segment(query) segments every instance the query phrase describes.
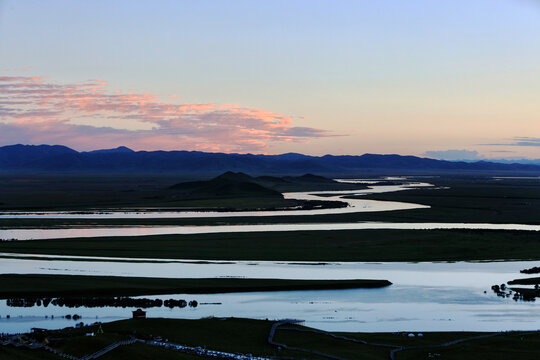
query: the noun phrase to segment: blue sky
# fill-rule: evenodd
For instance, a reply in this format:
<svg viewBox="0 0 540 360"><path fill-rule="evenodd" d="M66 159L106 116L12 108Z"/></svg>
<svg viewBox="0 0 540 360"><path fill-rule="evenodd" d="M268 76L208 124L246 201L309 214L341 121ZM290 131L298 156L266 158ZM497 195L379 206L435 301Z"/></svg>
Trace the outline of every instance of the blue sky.
<svg viewBox="0 0 540 360"><path fill-rule="evenodd" d="M291 151L313 154L399 153L421 155L428 151L462 150L477 151L480 157L540 157L540 101L540 2L532 0L422 1L121 1L14 1L0 1L0 69L10 89L25 87L26 92L3 92L5 111L0 113L0 144L16 142L60 142L79 149L101 146L127 145L136 149L196 149L218 151L281 153ZM65 92L97 78L106 83L88 99L98 106L78 103L82 95ZM27 95L50 88L53 83L56 90L44 99ZM136 108L145 94L148 101L160 104L150 109L147 102ZM110 103L109 112L96 110ZM528 142L518 141L523 137L534 139ZM194 110L189 105L204 105Z"/></svg>

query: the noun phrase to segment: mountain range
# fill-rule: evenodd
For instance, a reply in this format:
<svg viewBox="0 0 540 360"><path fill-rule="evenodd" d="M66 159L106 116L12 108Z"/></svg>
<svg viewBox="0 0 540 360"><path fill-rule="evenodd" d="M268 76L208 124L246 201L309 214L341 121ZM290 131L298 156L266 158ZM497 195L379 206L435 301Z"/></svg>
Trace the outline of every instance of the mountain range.
<svg viewBox="0 0 540 360"><path fill-rule="evenodd" d="M270 174L295 175L309 173L345 175L355 175L368 172L375 173L405 173L493 172L500 173L540 173L540 165L513 163L508 164L483 161L469 162L446 161L412 156L367 154L358 156L342 155L311 156L295 153L289 153L278 155L263 155L228 153L215 153L195 151L135 151L123 146L113 149L107 149L84 152L79 152L62 145L19 145L0 146L0 171L7 173L21 172L26 173L55 173L59 172L78 173L172 173L195 174L216 174L228 171L240 171L255 174Z"/></svg>

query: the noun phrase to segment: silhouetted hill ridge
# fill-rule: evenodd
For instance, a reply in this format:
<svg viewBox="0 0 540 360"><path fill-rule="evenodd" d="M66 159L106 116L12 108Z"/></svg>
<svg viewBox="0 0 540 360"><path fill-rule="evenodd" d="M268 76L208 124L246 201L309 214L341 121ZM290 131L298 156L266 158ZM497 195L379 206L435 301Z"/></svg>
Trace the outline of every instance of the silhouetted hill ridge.
<svg viewBox="0 0 540 360"><path fill-rule="evenodd" d="M531 164L499 163L483 161L475 162L454 162L413 156L366 154L360 156L346 155L325 155L320 157L291 153L276 155L268 155L213 153L194 151L134 151L126 147L85 152L78 152L65 146L57 145L18 145L0 147L0 172L62 172L85 173L171 173L216 174L228 171L270 175L275 174L283 175L288 174L294 175L310 173L329 174L356 174L366 171L391 170L428 171L442 171L446 172L463 171L540 172L540 165Z"/></svg>
<svg viewBox="0 0 540 360"><path fill-rule="evenodd" d="M204 181L185 182L173 185L170 189L182 192L185 196L193 198L226 197L277 197L281 198L284 196L279 192L265 187L257 183L255 178L240 172L236 173L228 171L210 180Z"/></svg>
<svg viewBox="0 0 540 360"><path fill-rule="evenodd" d="M96 154L113 153L132 153L135 151L125 146L119 146L119 147L111 149L104 149L89 151L88 153Z"/></svg>

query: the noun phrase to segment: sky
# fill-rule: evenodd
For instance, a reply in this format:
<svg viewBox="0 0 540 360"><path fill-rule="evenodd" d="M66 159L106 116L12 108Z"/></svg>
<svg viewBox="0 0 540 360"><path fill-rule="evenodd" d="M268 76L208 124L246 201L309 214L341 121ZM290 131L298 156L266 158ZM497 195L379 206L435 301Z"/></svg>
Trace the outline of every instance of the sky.
<svg viewBox="0 0 540 360"><path fill-rule="evenodd" d="M125 145L135 150L192 150L273 154L295 152L314 155L335 154L392 153L448 159L540 158L540 0L359 0L355 1L281 0L76 1L0 0L0 144L62 144L81 151Z"/></svg>

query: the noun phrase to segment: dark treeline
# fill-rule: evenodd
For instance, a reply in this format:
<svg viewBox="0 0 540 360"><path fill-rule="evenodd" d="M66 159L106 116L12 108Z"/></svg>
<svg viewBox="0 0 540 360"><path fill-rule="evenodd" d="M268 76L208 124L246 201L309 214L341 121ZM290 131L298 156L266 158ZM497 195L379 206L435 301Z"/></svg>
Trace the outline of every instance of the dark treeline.
<svg viewBox="0 0 540 360"><path fill-rule="evenodd" d="M156 307L183 308L187 306L194 307L198 306L198 302L195 300L188 302L182 299L170 299L166 300L142 298L118 297L91 297L69 298L11 298L6 300L7 306L14 307L28 307L41 306L46 307L50 305L55 306L72 308L85 307L91 308L100 307L124 307L149 308Z"/></svg>
<svg viewBox="0 0 540 360"><path fill-rule="evenodd" d="M540 273L540 267L531 267L533 268L525 269L521 270L520 273L531 274L536 274Z"/></svg>
<svg viewBox="0 0 540 360"><path fill-rule="evenodd" d="M500 285L493 285L491 288L496 295L500 297L507 298L511 296L514 301L519 301L534 302L538 296L538 294L530 289L515 288L509 289L504 283Z"/></svg>

